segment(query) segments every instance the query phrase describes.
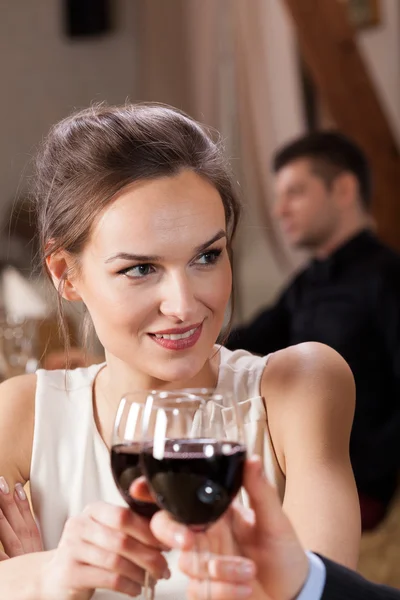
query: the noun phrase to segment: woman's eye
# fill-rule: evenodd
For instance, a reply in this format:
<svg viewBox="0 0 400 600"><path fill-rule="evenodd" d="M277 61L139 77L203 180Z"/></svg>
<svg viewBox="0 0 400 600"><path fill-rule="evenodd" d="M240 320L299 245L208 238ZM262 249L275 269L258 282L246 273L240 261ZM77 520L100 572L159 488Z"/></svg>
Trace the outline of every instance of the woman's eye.
<svg viewBox="0 0 400 600"><path fill-rule="evenodd" d="M131 267L121 270L119 273L127 276L133 278L142 278L152 273L154 269L153 265L149 264L142 264Z"/></svg>
<svg viewBox="0 0 400 600"><path fill-rule="evenodd" d="M218 249L214 250L211 250L206 252L199 256L199 257L196 261L197 264L204 265L211 265L216 263L222 252L222 250Z"/></svg>

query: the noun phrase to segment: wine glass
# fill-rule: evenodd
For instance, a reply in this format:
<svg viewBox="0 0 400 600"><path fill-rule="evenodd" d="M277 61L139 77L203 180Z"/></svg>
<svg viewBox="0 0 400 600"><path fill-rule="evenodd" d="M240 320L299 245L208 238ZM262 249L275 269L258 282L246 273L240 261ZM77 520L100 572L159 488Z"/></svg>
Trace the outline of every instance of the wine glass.
<svg viewBox="0 0 400 600"><path fill-rule="evenodd" d="M152 393L148 400L142 422L141 464L152 494L160 508L167 510L176 521L183 523L197 533L203 533L224 514L242 486L246 450L243 425L240 412L240 407L229 393L220 394L209 390L185 390L178 392L161 391Z"/></svg>
<svg viewBox="0 0 400 600"><path fill-rule="evenodd" d="M5 319L0 321L0 371L3 379L25 373L34 372L38 366L39 362L37 352L38 322L34 319L26 319L15 316L9 315Z"/></svg>
<svg viewBox="0 0 400 600"><path fill-rule="evenodd" d="M130 393L124 395L119 404L115 419L111 449L111 468L116 485L123 498L134 512L142 516L150 519L159 509L155 503L142 501L132 498L129 492L131 484L142 475L141 455L142 431L149 413L146 407L153 404L152 399L156 393L149 390ZM143 595L144 600L154 600L154 583L150 575L146 573ZM176 398L182 398L182 393L168 393L171 403ZM151 428L146 428L149 436Z"/></svg>

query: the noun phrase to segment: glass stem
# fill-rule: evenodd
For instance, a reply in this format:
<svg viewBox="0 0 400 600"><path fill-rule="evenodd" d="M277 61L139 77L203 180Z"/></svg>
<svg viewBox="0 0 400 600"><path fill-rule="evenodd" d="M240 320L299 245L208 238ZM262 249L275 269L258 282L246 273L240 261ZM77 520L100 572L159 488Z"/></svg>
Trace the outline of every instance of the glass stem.
<svg viewBox="0 0 400 600"><path fill-rule="evenodd" d="M209 550L209 546L205 530L203 531L196 531L195 540L195 551L197 559L197 568L200 580L204 572L204 577L203 581L204 585L204 600L211 600L211 591L210 587L211 583L209 575L208 565L211 557L211 554ZM202 544L202 539L204 541Z"/></svg>
<svg viewBox="0 0 400 600"><path fill-rule="evenodd" d="M148 571L146 571L145 576L145 580L143 589L144 593L144 600L154 600L155 594L155 583L153 579Z"/></svg>

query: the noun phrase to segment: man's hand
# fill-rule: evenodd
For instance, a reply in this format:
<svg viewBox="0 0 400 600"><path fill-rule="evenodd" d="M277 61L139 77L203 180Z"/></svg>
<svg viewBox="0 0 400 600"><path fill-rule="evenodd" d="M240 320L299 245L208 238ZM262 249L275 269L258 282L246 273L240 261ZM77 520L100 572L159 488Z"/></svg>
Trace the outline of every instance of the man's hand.
<svg viewBox="0 0 400 600"><path fill-rule="evenodd" d="M177 523L164 511L157 513L151 521L151 528L155 536L165 545L181 549L180 567L190 578L189 597L194 600L199 600L204 597L204 581L207 571L211 580L210 587L210 600L232 600L239 597L255 600L293 600L298 595L306 580L308 572L308 559L296 536L293 527L283 511L278 497L275 491L266 479L259 458L252 458L246 464L244 486L249 496L252 510L245 509L237 502L226 512L228 513L207 531L208 551L213 555L206 565L193 556L196 546L196 537L204 534L196 534L185 526Z"/></svg>

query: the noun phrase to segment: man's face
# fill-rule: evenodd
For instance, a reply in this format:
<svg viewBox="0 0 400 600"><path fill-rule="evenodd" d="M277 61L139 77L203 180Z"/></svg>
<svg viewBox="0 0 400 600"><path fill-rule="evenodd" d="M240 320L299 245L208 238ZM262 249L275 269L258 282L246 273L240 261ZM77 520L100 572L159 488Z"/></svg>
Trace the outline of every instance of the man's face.
<svg viewBox="0 0 400 600"><path fill-rule="evenodd" d="M280 169L276 174L275 185L276 200L274 207L274 214L280 223L282 230L290 245L299 248L314 249L325 243L338 226L339 218L339 212L335 195L334 186L330 190L323 179L313 172L311 159L298 159Z"/></svg>

